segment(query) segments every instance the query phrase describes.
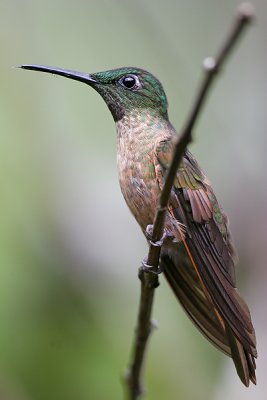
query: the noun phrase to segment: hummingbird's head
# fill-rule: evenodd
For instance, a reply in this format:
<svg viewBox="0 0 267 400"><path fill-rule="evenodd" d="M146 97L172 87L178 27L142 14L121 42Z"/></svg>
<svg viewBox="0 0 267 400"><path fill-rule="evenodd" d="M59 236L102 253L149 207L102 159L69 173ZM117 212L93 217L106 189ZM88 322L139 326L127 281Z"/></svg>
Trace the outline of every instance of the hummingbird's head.
<svg viewBox="0 0 267 400"><path fill-rule="evenodd" d="M130 113L134 110L146 110L154 113L158 113L167 118L167 109L168 105L166 96L163 88L158 79L148 72L142 69L131 67L126 67L97 73L91 75L96 81L93 87L98 91L105 101L111 112L115 121L121 119L126 113Z"/></svg>
<svg viewBox="0 0 267 400"><path fill-rule="evenodd" d="M22 65L21 68L51 73L63 76L86 83L92 87L102 96L109 108L115 121L120 120L125 114L129 114L134 110L146 110L151 113L167 118L167 111L168 105L166 96L163 88L158 79L148 72L142 69L131 67L126 67L90 74L82 73L58 68L35 65Z"/></svg>

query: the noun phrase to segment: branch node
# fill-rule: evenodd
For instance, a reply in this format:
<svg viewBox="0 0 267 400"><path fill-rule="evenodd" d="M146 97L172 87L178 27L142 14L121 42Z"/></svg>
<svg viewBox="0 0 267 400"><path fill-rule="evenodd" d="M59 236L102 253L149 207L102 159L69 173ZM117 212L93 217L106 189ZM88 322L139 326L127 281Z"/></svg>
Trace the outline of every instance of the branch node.
<svg viewBox="0 0 267 400"><path fill-rule="evenodd" d="M214 57L206 57L203 62L203 66L205 71L209 73L216 73L218 71L217 67L218 67L217 63Z"/></svg>
<svg viewBox="0 0 267 400"><path fill-rule="evenodd" d="M154 266L147 265L145 261L142 261L142 265L139 269L138 276L141 281L146 287L150 289L154 289L158 287L159 285L158 275L162 273L162 270L158 267L156 270Z"/></svg>
<svg viewBox="0 0 267 400"><path fill-rule="evenodd" d="M150 322L150 328L151 332L156 329L158 329L158 322L154 319L153 318Z"/></svg>
<svg viewBox="0 0 267 400"><path fill-rule="evenodd" d="M129 367L124 374L124 379L130 389L133 396L132 398L134 399L138 399L144 393L144 389L142 384L140 382L136 382L132 374L132 369L133 368Z"/></svg>
<svg viewBox="0 0 267 400"><path fill-rule="evenodd" d="M255 17L255 13L254 6L249 2L245 2L240 4L237 10L237 14L240 19L245 21L249 21L251 20Z"/></svg>

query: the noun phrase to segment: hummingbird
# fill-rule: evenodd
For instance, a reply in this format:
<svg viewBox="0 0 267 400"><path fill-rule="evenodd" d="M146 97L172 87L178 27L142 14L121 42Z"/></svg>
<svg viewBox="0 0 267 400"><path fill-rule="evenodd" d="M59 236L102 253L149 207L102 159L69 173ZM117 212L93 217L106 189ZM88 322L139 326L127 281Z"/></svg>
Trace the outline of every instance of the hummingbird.
<svg viewBox="0 0 267 400"><path fill-rule="evenodd" d="M190 151L186 149L181 163L178 169L170 196L165 223L165 233L161 252L160 267L176 297L190 319L199 330L214 346L233 359L238 375L245 386L249 386L250 381L256 385L256 360L257 356L255 330L252 323L249 309L236 287L235 268L238 258L234 247L227 217L216 197L209 180ZM124 67L90 74L46 66L24 64L21 68L59 75L85 83L94 89L102 96L112 115L116 126L117 146L117 165L121 191L129 208L147 238L151 228L157 207L157 202L164 183L164 177L172 159L174 145L178 134L168 118L168 104L166 94L160 81L150 73L142 69L133 67Z"/></svg>

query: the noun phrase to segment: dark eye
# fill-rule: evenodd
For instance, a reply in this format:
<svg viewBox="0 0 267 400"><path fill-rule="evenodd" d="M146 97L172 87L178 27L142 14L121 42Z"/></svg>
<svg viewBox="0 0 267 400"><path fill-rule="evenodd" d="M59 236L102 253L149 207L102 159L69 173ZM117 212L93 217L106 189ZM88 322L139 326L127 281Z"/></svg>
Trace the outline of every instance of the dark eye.
<svg viewBox="0 0 267 400"><path fill-rule="evenodd" d="M141 85L139 80L137 76L133 75L127 75L123 77L122 77L119 82L124 87L128 89L138 89Z"/></svg>

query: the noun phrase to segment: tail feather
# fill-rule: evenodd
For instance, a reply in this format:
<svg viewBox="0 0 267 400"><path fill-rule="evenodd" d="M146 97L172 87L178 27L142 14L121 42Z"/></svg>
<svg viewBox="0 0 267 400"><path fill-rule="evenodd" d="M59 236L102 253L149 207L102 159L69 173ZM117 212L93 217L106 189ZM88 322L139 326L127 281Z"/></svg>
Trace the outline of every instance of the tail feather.
<svg viewBox="0 0 267 400"><path fill-rule="evenodd" d="M174 293L189 317L202 334L215 346L220 350L232 358L239 376L245 386L249 386L249 382L256 384L256 380L255 371L256 367L254 358L257 357L256 346L256 342L254 330L250 333L250 345L245 341L244 346L232 328L228 325L223 316L219 314L198 276L192 267L192 264L181 247L178 252L175 252L175 257L172 253L167 254L163 252L161 262L164 274ZM250 320L250 315L247 306L239 294L240 306L246 313Z"/></svg>
<svg viewBox="0 0 267 400"><path fill-rule="evenodd" d="M244 349L241 343L237 340L232 331L227 324L225 324L226 332L231 350L231 356L234 362L238 375L245 386L249 387L250 375L250 370L247 358L246 354L247 355L248 353Z"/></svg>

